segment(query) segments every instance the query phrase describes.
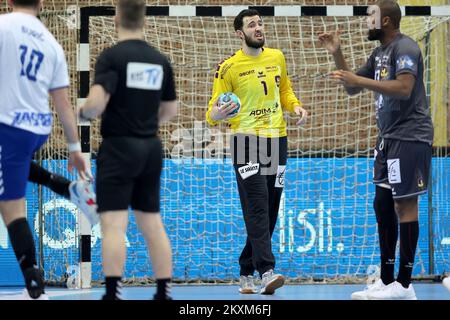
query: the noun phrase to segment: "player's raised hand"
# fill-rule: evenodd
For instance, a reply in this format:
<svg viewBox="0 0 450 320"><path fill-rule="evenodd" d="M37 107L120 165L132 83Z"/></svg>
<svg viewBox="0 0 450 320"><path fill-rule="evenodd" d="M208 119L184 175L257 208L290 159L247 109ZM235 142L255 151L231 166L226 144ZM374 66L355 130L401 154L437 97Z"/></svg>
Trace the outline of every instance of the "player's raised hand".
<svg viewBox="0 0 450 320"><path fill-rule="evenodd" d="M296 125L301 125L305 124L308 116L308 112L303 108L300 106L296 106L294 109L295 114L299 115L300 117L301 118L297 121Z"/></svg>
<svg viewBox="0 0 450 320"><path fill-rule="evenodd" d="M330 78L331 78L337 81L341 84L347 87L360 87L359 82L361 78L359 76L354 73L350 71L340 70L336 70L338 71L334 71L330 74Z"/></svg>
<svg viewBox="0 0 450 320"><path fill-rule="evenodd" d="M233 102L231 101L227 103L220 105L218 103L219 98L213 104L210 116L211 116L211 119L215 121L222 120L229 118L232 114L239 106Z"/></svg>
<svg viewBox="0 0 450 320"><path fill-rule="evenodd" d="M325 48L332 54L336 53L340 48L340 36L341 32L338 28L335 32L328 32L320 33L318 37L320 42L324 48Z"/></svg>
<svg viewBox="0 0 450 320"><path fill-rule="evenodd" d="M68 168L69 172L72 172L74 167L76 168L81 179L86 180L91 180L93 179L90 173L89 173L87 164L85 159L80 151L73 151L75 152L70 152L69 155Z"/></svg>

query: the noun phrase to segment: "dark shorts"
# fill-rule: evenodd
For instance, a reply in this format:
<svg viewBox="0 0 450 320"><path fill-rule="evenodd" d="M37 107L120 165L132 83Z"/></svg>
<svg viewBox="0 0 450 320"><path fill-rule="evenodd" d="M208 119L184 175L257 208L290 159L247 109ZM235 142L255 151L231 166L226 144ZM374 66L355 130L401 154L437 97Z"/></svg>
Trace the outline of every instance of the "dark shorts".
<svg viewBox="0 0 450 320"><path fill-rule="evenodd" d="M160 178L163 161L163 154L161 140L157 137L142 138L130 137L108 137L103 140L100 148L97 160L97 173L96 186L98 210L99 213L107 211L127 210L130 205L132 209L146 212L158 213L160 209Z"/></svg>
<svg viewBox="0 0 450 320"><path fill-rule="evenodd" d="M374 168L374 176L373 180L374 184L386 184L391 187L393 198L396 199L411 197L426 193L427 189L431 163L432 149L431 145L427 143L395 140L391 139L383 139L379 138L375 147Z"/></svg>
<svg viewBox="0 0 450 320"><path fill-rule="evenodd" d="M0 124L0 201L17 200L25 197L26 189L29 173L30 164L32 160L32 155L44 144L49 135L39 135L25 130L2 124Z"/></svg>

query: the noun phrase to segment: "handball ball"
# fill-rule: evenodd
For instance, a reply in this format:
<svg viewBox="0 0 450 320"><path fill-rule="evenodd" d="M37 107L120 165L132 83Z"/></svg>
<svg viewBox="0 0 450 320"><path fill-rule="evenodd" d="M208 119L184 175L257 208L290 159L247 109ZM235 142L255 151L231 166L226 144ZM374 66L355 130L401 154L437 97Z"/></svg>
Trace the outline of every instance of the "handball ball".
<svg viewBox="0 0 450 320"><path fill-rule="evenodd" d="M236 116L239 111L241 107L241 103L239 97L232 92L227 92L220 95L218 101L218 105L220 106L231 101L235 103L238 107L231 113L230 112L230 116Z"/></svg>

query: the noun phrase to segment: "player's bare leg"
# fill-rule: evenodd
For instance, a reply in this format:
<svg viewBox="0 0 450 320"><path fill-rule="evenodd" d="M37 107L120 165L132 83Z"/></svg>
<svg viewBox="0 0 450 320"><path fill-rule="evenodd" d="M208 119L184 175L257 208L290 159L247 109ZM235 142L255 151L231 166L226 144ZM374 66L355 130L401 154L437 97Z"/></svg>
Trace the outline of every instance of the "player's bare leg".
<svg viewBox="0 0 450 320"><path fill-rule="evenodd" d="M171 299L170 294L170 283L172 276L172 254L170 242L162 222L161 215L158 213L146 213L139 211L135 211L136 221L142 232L147 244L152 263L153 269L157 282L157 291L154 297L156 299Z"/></svg>
<svg viewBox="0 0 450 320"><path fill-rule="evenodd" d="M105 276L106 288L106 293L103 299L108 300L117 300L121 299L121 279L123 272L125 262L126 254L125 236L128 223L128 211L124 210L119 211L108 211L102 212L100 216L102 233L102 253L103 271Z"/></svg>

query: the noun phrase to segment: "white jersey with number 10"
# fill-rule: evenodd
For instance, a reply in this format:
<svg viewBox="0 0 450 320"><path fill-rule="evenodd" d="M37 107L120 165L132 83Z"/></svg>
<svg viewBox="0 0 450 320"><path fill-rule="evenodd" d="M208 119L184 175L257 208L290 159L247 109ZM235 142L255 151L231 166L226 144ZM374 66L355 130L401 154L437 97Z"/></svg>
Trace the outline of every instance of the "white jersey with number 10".
<svg viewBox="0 0 450 320"><path fill-rule="evenodd" d="M49 91L70 86L66 61L63 49L39 19L29 14L14 12L0 15L0 123L4 124L39 134L49 134L52 126L52 116L49 106Z"/></svg>

